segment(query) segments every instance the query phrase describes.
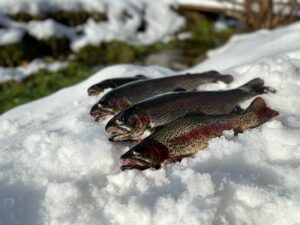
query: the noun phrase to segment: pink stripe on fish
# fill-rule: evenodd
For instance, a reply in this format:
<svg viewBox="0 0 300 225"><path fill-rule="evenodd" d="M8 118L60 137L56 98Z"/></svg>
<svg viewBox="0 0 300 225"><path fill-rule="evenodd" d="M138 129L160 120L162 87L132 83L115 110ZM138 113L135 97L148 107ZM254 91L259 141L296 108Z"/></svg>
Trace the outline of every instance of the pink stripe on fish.
<svg viewBox="0 0 300 225"><path fill-rule="evenodd" d="M228 123L224 124L213 124L202 126L191 131L184 133L181 135L177 137L173 138L167 141L173 144L178 144L187 142L207 137L216 136L220 136L224 130L228 130L232 129L234 124L232 123Z"/></svg>

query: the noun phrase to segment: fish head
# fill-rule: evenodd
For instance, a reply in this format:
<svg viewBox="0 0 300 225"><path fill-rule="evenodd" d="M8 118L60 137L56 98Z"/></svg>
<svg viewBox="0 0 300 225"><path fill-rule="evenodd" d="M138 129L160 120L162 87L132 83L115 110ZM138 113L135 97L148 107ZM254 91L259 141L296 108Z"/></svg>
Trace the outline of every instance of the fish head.
<svg viewBox="0 0 300 225"><path fill-rule="evenodd" d="M129 101L124 97L120 97L116 96L109 98L104 98L105 96L99 100L91 109L90 114L93 118L94 116L95 121L103 121L107 116L116 114L117 113L123 109L129 106Z"/></svg>
<svg viewBox="0 0 300 225"><path fill-rule="evenodd" d="M90 111L90 115L94 118L95 121L102 121L109 115L113 115L114 113L112 109L109 105L108 102L100 100L99 102L94 105L93 106Z"/></svg>
<svg viewBox="0 0 300 225"><path fill-rule="evenodd" d="M152 167L153 168L159 169L160 168L162 163L167 159L168 159L169 153L169 152L166 146L153 139L146 139L121 156L121 170L132 169L138 169L142 170L147 169Z"/></svg>
<svg viewBox="0 0 300 225"><path fill-rule="evenodd" d="M105 90L103 89L98 85L91 85L93 86L89 87L87 91L89 96L96 96L103 91Z"/></svg>
<svg viewBox="0 0 300 225"><path fill-rule="evenodd" d="M133 106L121 112L110 120L107 124L105 129L111 136L109 140L113 141L136 140L137 139L141 136L149 125L150 121L148 117L145 113L135 110Z"/></svg>

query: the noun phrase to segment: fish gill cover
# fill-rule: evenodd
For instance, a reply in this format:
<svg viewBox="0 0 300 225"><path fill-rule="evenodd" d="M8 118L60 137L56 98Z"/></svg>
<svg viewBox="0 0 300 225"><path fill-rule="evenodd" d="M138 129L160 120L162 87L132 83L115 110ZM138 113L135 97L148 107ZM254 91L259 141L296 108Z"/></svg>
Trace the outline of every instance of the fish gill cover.
<svg viewBox="0 0 300 225"><path fill-rule="evenodd" d="M226 46L214 52L208 60L192 69L188 72L200 72L211 69L215 69L227 74L233 74L235 81L231 84L218 83L205 85L205 90L235 88L258 76L265 80L266 85L274 87L278 92L274 95L264 95L267 105L280 112L278 117L262 126L235 136L230 132L226 132L225 136L212 140L206 149L197 153L194 158L183 159L181 163L171 164L159 170L138 171L134 170L123 172L119 170L119 157L131 147L124 144L113 144L107 141L107 135L104 129L105 123L95 124L89 114L89 110L96 100L86 95L87 88L96 82L121 75L130 76L141 74L152 77L170 76L174 71L159 67L143 67L128 65L109 67L100 71L89 79L75 86L64 89L48 97L14 109L2 115L0 121L0 224L38 225L43 224L137 224L141 225L160 224L266 224L279 225L300 223L300 138L300 106L299 102L300 90L300 30L300 22L287 27L269 31L262 31L233 38ZM250 104L250 99L243 106Z"/></svg>

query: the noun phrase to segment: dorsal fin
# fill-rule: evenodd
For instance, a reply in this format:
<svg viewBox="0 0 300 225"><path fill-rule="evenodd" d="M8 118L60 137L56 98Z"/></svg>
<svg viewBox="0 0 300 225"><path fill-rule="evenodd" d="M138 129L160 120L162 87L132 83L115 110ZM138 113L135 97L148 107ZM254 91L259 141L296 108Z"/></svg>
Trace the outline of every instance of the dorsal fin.
<svg viewBox="0 0 300 225"><path fill-rule="evenodd" d="M173 92L183 92L187 90L185 89L180 87L175 89L174 88Z"/></svg>
<svg viewBox="0 0 300 225"><path fill-rule="evenodd" d="M139 74L135 76L136 78L145 79L147 78L145 75Z"/></svg>

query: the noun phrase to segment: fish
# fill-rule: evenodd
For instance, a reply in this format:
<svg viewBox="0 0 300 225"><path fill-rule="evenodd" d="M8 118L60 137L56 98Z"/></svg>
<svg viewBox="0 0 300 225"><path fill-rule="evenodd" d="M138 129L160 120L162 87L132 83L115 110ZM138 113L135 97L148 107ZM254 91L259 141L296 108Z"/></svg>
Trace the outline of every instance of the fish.
<svg viewBox="0 0 300 225"><path fill-rule="evenodd" d="M150 168L154 168L158 169L165 164L178 161L186 157L192 156L209 145L209 141L214 138L222 135L223 131L229 130L233 130L236 135L246 130L254 128L268 121L279 114L278 112L268 107L262 97L256 97L245 111L241 114L213 115L204 116L200 113L193 113L189 114L169 123L146 138L141 142L125 153L121 157L121 170L132 169L138 169L142 170Z"/></svg>
<svg viewBox="0 0 300 225"><path fill-rule="evenodd" d="M122 110L140 101L147 99L151 97L173 91L178 92L195 90L199 86L203 84L221 81L226 83L230 83L233 81L233 77L230 75L222 75L216 71L208 71L208 72L193 74L186 74L170 76L161 78L140 80L117 87L107 93L91 108L90 113L91 116L94 117L95 121L101 121L105 119L108 115L114 115L118 113Z"/></svg>
<svg viewBox="0 0 300 225"><path fill-rule="evenodd" d="M107 79L100 82L89 87L87 91L89 96L97 96L103 92L105 90L109 88L115 88L122 85L139 80L144 79L148 78L147 77L143 75L137 75L133 77L116 78L108 79Z"/></svg>
<svg viewBox="0 0 300 225"><path fill-rule="evenodd" d="M232 113L241 113L242 111L238 104L257 95L277 91L273 88L264 86L264 82L261 78L256 78L235 89L220 91L206 91L169 93L151 98L133 105L122 111L111 119L107 124L105 128L110 135L109 141L139 140L146 130L153 130L189 113L202 113L208 115L216 115Z"/></svg>

